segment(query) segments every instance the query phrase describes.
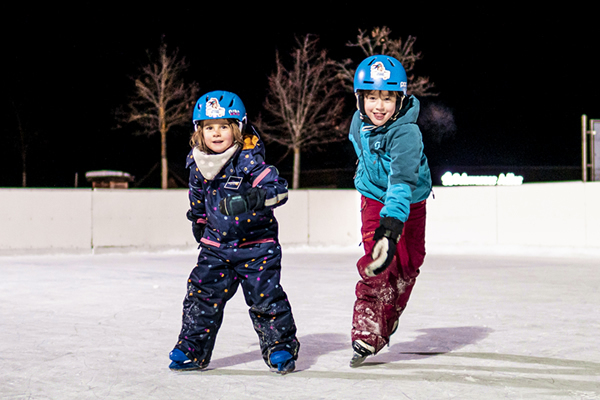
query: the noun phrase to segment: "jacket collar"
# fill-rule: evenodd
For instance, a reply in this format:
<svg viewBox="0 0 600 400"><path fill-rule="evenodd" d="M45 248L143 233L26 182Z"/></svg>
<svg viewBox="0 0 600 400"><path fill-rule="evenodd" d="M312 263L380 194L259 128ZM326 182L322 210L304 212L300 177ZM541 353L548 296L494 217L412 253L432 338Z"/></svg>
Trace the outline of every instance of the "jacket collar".
<svg viewBox="0 0 600 400"><path fill-rule="evenodd" d="M239 148L238 143L222 153L218 154L208 154L201 151L196 147L193 150L193 158L203 177L208 180L213 180L215 177L236 153Z"/></svg>

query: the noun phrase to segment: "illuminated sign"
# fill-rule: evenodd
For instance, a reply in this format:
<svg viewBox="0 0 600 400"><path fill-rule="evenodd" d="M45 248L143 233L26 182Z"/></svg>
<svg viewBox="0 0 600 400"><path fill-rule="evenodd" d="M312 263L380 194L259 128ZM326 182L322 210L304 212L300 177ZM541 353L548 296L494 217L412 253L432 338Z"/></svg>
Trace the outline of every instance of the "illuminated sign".
<svg viewBox="0 0 600 400"><path fill-rule="evenodd" d="M470 176L465 173L460 174L456 173L452 173L448 171L441 178L443 186L508 186L521 185L523 182L523 176L517 176L513 173L503 174L503 173L498 176Z"/></svg>

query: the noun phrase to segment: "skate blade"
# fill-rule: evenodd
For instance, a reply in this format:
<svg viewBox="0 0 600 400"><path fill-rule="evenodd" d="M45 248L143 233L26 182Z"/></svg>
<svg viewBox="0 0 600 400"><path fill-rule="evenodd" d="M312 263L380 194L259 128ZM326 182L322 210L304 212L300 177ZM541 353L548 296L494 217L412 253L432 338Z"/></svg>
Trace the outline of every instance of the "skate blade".
<svg viewBox="0 0 600 400"><path fill-rule="evenodd" d="M208 365L203 365L191 362L189 363L182 364L174 362L173 362L169 365L169 369L173 371L180 372L194 371L207 369Z"/></svg>
<svg viewBox="0 0 600 400"><path fill-rule="evenodd" d="M295 371L295 362L294 360L290 360L281 365L278 365L277 368L272 368L272 371L278 374L279 375L285 375L287 374Z"/></svg>
<svg viewBox="0 0 600 400"><path fill-rule="evenodd" d="M363 364L366 359L369 356L364 356L357 354L355 354L352 358L349 364L351 368L355 368Z"/></svg>

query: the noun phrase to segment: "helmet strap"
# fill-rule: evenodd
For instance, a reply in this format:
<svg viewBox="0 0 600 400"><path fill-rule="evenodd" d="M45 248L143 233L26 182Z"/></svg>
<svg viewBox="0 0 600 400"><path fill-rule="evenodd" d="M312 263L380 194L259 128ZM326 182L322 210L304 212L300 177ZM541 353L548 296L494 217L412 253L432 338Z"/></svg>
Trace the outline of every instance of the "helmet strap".
<svg viewBox="0 0 600 400"><path fill-rule="evenodd" d="M407 97L404 92L400 92L401 94L401 96L399 96L396 102L396 109L394 114L391 120L396 120L399 116L401 109L402 111L404 101L406 98Z"/></svg>
<svg viewBox="0 0 600 400"><path fill-rule="evenodd" d="M357 100L357 107L360 113L361 120L367 123L372 123L369 117L367 116L364 105L364 96L361 92L357 92L356 94Z"/></svg>
<svg viewBox="0 0 600 400"><path fill-rule="evenodd" d="M247 120L247 119L245 116L242 120L238 120L238 125L241 133L244 134L246 130Z"/></svg>

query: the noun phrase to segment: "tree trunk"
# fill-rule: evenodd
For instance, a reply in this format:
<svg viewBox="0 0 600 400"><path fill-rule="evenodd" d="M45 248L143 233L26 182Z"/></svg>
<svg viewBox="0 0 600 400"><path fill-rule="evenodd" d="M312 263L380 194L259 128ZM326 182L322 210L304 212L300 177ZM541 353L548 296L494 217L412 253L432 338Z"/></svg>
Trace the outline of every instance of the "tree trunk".
<svg viewBox="0 0 600 400"><path fill-rule="evenodd" d="M166 137L166 132L161 131L161 189L168 189L168 168L167 157L166 144L167 146Z"/></svg>
<svg viewBox="0 0 600 400"><path fill-rule="evenodd" d="M167 151L167 131L165 117L165 111L162 106L159 110L159 122L161 138L161 189L168 189L168 174Z"/></svg>
<svg viewBox="0 0 600 400"><path fill-rule="evenodd" d="M27 181L26 162L26 151L24 148L22 151L22 186L24 189L27 185Z"/></svg>
<svg viewBox="0 0 600 400"><path fill-rule="evenodd" d="M293 181L292 188L295 189L299 189L300 177L300 151L301 149L299 147L295 147L294 150L293 174Z"/></svg>

